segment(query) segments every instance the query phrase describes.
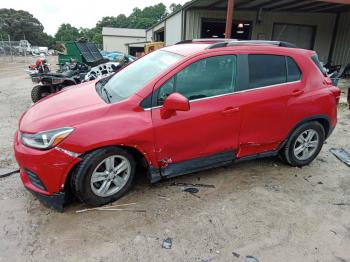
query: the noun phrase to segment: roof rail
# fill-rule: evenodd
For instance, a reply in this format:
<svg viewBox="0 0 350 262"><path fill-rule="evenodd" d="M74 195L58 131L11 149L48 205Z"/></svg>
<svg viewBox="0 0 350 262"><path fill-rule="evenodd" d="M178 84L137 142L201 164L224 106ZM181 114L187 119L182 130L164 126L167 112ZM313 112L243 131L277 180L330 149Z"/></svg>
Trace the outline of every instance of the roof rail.
<svg viewBox="0 0 350 262"><path fill-rule="evenodd" d="M237 39L233 39L219 38L202 38L200 39L184 40L176 43L175 45L181 44L192 43L211 42L217 42L222 43L226 42L237 41Z"/></svg>
<svg viewBox="0 0 350 262"><path fill-rule="evenodd" d="M217 43L211 45L206 49L212 49L222 47L231 46L235 46L254 45L273 45L282 47L297 48L297 46L291 43L282 41L277 41L257 40L245 40L241 41L237 40L232 40L234 41L229 41Z"/></svg>

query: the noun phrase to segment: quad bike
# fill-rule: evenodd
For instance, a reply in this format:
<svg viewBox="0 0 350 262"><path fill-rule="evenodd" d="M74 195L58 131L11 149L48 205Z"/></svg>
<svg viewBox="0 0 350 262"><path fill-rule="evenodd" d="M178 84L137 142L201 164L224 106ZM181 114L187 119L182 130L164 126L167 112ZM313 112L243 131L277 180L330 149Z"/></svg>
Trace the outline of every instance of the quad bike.
<svg viewBox="0 0 350 262"><path fill-rule="evenodd" d="M70 70L62 73L48 73L44 74L40 73L33 74L31 75L33 83L37 83L39 85L34 86L31 92L31 97L33 102L35 103L41 99L49 95L57 92L68 86L75 85L81 83L82 78L81 74L74 71Z"/></svg>
<svg viewBox="0 0 350 262"><path fill-rule="evenodd" d="M35 103L45 97L49 95L57 92L69 86L80 84L80 83L89 81L106 76L112 74L118 70L122 65L119 63L110 63L102 64L98 66L91 69L88 65L74 61L69 62L71 63L67 63L56 73L39 73L31 74L32 82L39 85L34 86L31 93L32 101Z"/></svg>

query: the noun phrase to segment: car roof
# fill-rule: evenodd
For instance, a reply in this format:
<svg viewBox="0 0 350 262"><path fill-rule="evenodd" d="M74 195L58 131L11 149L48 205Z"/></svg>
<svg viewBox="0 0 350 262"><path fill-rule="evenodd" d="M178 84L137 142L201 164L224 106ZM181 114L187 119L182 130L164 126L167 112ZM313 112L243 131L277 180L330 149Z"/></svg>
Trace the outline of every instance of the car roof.
<svg viewBox="0 0 350 262"><path fill-rule="evenodd" d="M170 46L169 46L162 48L162 50L178 54L184 56L188 56L193 54L204 50L210 46L210 44L202 43L191 43L187 44L177 44Z"/></svg>
<svg viewBox="0 0 350 262"><path fill-rule="evenodd" d="M293 47L287 47L269 44L268 41L264 44L258 43L254 43L254 41L244 41L241 46L238 40L237 45L235 45L211 48L216 44L225 43L222 41L201 41L197 42L186 42L173 45L162 48L162 50L174 53L181 55L185 57L193 55L201 52L205 50L209 51L222 50L227 50L254 51L252 50L261 52L262 51L271 52L279 50L284 50L292 53L296 53L313 54L315 51Z"/></svg>

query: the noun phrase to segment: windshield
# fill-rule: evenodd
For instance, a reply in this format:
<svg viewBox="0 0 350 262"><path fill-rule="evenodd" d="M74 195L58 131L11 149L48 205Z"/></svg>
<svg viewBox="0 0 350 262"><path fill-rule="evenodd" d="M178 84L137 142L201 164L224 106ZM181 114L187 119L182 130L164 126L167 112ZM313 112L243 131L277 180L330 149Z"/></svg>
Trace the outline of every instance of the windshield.
<svg viewBox="0 0 350 262"><path fill-rule="evenodd" d="M119 72L115 75L105 84L104 88L108 91L111 102L117 102L129 97L139 91L143 87L151 80L163 72L182 58L183 57L177 54L159 50L153 52L134 62Z"/></svg>

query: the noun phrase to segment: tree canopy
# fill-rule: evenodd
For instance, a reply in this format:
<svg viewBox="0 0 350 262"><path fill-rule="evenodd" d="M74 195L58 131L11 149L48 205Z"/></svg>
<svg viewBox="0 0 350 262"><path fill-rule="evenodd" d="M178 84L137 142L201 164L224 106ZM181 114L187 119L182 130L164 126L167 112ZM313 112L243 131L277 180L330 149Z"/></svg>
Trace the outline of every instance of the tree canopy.
<svg viewBox="0 0 350 262"><path fill-rule="evenodd" d="M21 10L8 9L2 8L0 11L0 34L2 38L7 40L8 35L10 35L12 41L16 41L26 39L34 45L38 45L42 43L48 44L48 35L43 32L44 28L40 21L28 12Z"/></svg>
<svg viewBox="0 0 350 262"><path fill-rule="evenodd" d="M80 33L78 29L75 27L67 23L68 24L63 24L59 27L57 32L55 35L56 42L57 41L63 42L67 41L71 41L76 39L80 37Z"/></svg>
<svg viewBox="0 0 350 262"><path fill-rule="evenodd" d="M155 5L146 7L142 9L135 7L129 16L122 14L115 16L110 16L104 17L98 22L94 28L77 28L67 23L61 24L54 37L49 35L44 32L44 28L40 21L31 14L23 10L5 9L6 8L0 9L0 37L7 40L7 35L10 35L11 39L16 41L26 39L33 45L54 47L56 42L60 42L73 41L80 37L84 37L97 44L102 44L102 28L105 27L130 28L147 29L164 18L170 13L178 11L182 6L179 4L171 4L168 11L166 6L162 3L160 3Z"/></svg>

